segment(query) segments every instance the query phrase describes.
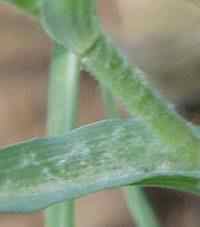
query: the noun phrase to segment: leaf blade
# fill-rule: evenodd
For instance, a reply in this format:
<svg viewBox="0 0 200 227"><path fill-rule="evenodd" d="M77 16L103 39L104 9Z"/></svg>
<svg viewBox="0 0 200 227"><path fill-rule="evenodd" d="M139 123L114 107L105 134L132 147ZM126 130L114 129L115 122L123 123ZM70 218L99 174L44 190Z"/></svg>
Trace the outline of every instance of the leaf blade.
<svg viewBox="0 0 200 227"><path fill-rule="evenodd" d="M3 149L0 155L0 212L30 212L47 207L53 203L60 202L66 199L77 198L100 190L132 184L148 186L161 186L195 192L198 192L200 172L193 164L184 159L180 159L181 150L173 150L168 146L164 147L141 120L107 120L77 129L73 130L64 137L34 140Z"/></svg>

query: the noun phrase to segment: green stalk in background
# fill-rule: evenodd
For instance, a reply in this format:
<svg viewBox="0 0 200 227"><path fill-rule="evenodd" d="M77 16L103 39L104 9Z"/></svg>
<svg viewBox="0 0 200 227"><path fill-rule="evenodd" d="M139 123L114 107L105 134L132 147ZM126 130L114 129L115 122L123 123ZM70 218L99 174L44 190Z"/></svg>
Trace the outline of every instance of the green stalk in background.
<svg viewBox="0 0 200 227"><path fill-rule="evenodd" d="M141 188L133 186L128 186L126 192L127 196L126 199L129 210L132 217L133 217L134 221L138 227L160 227L160 225L151 206L150 205L145 193L144 192Z"/></svg>
<svg viewBox="0 0 200 227"><path fill-rule="evenodd" d="M50 79L48 99L48 136L56 136L65 134L69 130L76 126L78 109L78 104L80 76L80 67L79 60L73 53L68 51L64 48L60 46L56 45L54 51L52 64L50 74ZM69 201L65 203L58 205L52 207L47 210L47 227L74 227L74 201Z"/></svg>
<svg viewBox="0 0 200 227"><path fill-rule="evenodd" d="M134 222L136 223L137 227L160 227L160 226L152 208L147 199L145 193L142 188L140 188L136 186L128 186L125 191L124 189L125 194L127 203L130 213L133 218ZM102 85L101 88L102 97L107 117L110 118L120 117L120 115L118 111L117 105L113 96L111 92Z"/></svg>
<svg viewBox="0 0 200 227"><path fill-rule="evenodd" d="M119 118L120 116L115 100L115 98L113 97L111 92L106 88L104 87L106 86L101 85L101 94L104 107L105 115L108 118Z"/></svg>
<svg viewBox="0 0 200 227"><path fill-rule="evenodd" d="M49 98L48 105L48 134L51 136L55 136L62 135L66 133L66 131L70 130L75 127L77 122L78 108L79 102L78 104L79 90L79 80L80 68L79 59L73 53L68 51L64 48L57 45L55 48L54 53L53 60L51 68L50 76L49 95L48 93Z"/></svg>

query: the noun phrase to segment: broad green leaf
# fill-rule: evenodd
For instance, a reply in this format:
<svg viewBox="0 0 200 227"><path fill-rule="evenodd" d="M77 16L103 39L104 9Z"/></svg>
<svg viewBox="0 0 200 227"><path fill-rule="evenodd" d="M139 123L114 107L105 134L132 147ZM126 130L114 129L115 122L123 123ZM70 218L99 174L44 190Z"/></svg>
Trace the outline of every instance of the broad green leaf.
<svg viewBox="0 0 200 227"><path fill-rule="evenodd" d="M141 120L108 120L73 130L64 137L33 140L3 149L0 153L0 212L29 212L44 208L53 203L59 202L68 199L81 197L93 192L105 189L133 184L145 186L158 186L184 190L198 193L200 186L200 172L196 162L192 163L188 161L188 156L182 150L181 145L179 150L174 150L168 146L163 146L155 136L153 136L151 130L147 128Z"/></svg>

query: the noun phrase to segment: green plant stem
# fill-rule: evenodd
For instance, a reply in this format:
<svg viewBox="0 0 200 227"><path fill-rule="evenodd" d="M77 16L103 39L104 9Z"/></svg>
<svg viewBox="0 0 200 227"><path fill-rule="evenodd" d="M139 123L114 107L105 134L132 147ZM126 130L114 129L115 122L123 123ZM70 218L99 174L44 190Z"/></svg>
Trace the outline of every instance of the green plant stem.
<svg viewBox="0 0 200 227"><path fill-rule="evenodd" d="M112 94L121 98L126 105L131 114L144 119L161 141L172 146L172 148L180 147L182 144L182 150L180 155L192 163L191 168L195 161L198 166L200 142L189 125L179 116L171 108L162 97L152 91L148 84L145 81L143 73L135 67L131 68L123 58L118 51L114 49L109 41L103 37L100 37L89 51L85 55L82 60L82 62L86 70L96 77L102 84L112 91Z"/></svg>
<svg viewBox="0 0 200 227"><path fill-rule="evenodd" d="M62 135L66 133L66 131L70 130L76 126L77 118L77 111L79 103L78 104L79 90L79 80L80 68L79 59L72 53L63 48L64 47L56 46L54 53L54 57L51 69L50 78L49 92L48 111L48 134L51 136L55 136Z"/></svg>
<svg viewBox="0 0 200 227"><path fill-rule="evenodd" d="M119 112L116 104L115 99L112 95L112 93L106 88L104 87L106 86L101 85L101 89L102 101L103 101L105 114L107 118L113 118L117 117L116 118L120 117L119 114Z"/></svg>
<svg viewBox="0 0 200 227"><path fill-rule="evenodd" d="M143 190L137 187L132 186L128 186L126 191L127 197L127 203L130 213L132 216L135 222L138 227L158 227L160 226L155 215L153 210L149 203Z"/></svg>
<svg viewBox="0 0 200 227"><path fill-rule="evenodd" d="M72 53L60 46L56 45L54 52L53 59L50 76L49 94L48 109L48 136L56 136L65 134L69 130L75 127L77 120L79 88L79 84L80 68L79 59ZM68 201L63 204L57 205L48 209L47 214L47 227L74 227L74 201Z"/></svg>
<svg viewBox="0 0 200 227"><path fill-rule="evenodd" d="M156 217L153 210L146 197L145 193L142 188L140 188L136 186L129 186L124 190L125 194L127 203L130 213L138 227L159 227L159 225ZM114 98L109 90L102 85L101 88L102 97L104 105L104 108L106 112L106 116L109 118L120 117L120 115L118 111L117 105Z"/></svg>
<svg viewBox="0 0 200 227"><path fill-rule="evenodd" d="M189 128L183 123L185 123L176 113L169 109L165 102L150 89L148 85L143 78L143 74L136 68L131 69L131 68L127 63L120 55L117 50L113 49L112 44L107 41L104 37L100 37L91 50L87 52L86 56L82 60L87 70L97 77L97 79L101 81L107 88L111 90L114 95L121 97L127 106L129 111L133 114L138 116L144 118L149 125L154 129L161 138L169 143L173 143L176 144L182 142L181 138L188 140L188 134ZM193 139L196 137L192 136L191 136ZM174 136L175 131L176 135Z"/></svg>
<svg viewBox="0 0 200 227"><path fill-rule="evenodd" d="M162 142L169 145L173 148L182 147L181 153L179 155L188 160L188 163L191 163L191 169L194 164L197 168L200 157L199 149L200 147L200 141L194 134L190 126L180 117L175 113L172 109L159 95L154 92L146 81L142 72L136 66L130 66L124 58L101 31L96 11L96 0L90 0L84 1L80 0L60 0L55 2L54 0L45 0L42 9L42 22L44 27L51 37L66 47L81 55L81 60L83 67L93 75L105 86L112 91L113 95L120 97L127 107L130 113L144 119L148 125Z"/></svg>

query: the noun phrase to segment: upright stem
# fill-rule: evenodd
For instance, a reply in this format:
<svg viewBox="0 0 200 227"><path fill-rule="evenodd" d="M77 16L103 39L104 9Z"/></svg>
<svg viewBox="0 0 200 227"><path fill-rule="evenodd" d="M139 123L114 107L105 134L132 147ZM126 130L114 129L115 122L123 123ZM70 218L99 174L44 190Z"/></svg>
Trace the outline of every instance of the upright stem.
<svg viewBox="0 0 200 227"><path fill-rule="evenodd" d="M48 134L51 136L63 135L66 131L70 130L76 126L78 105L79 89L79 85L80 65L79 60L74 54L59 46L56 46L54 52L50 75L49 93L48 110L48 125L47 123L48 130Z"/></svg>
<svg viewBox="0 0 200 227"><path fill-rule="evenodd" d="M159 227L159 225L157 219L151 206L150 205L142 188L140 188L133 186L128 186L126 191L125 189L125 191L127 203L130 213L134 220L137 226L138 227ZM118 112L116 103L112 94L109 90L102 85L101 88L102 97L107 117L111 118L115 117L119 117L119 112Z"/></svg>
<svg viewBox="0 0 200 227"><path fill-rule="evenodd" d="M117 106L115 102L114 96L113 98L111 91L106 88L104 87L106 86L101 85L101 91L102 99L104 106L104 110L107 118L112 118L117 117L118 119L119 115L119 114Z"/></svg>
<svg viewBox="0 0 200 227"><path fill-rule="evenodd" d="M126 191L127 197L127 203L130 213L133 218L135 222L138 227L158 227L160 226L152 208L149 203L149 202L146 197L146 195L143 190L143 189L133 186L128 186Z"/></svg>
<svg viewBox="0 0 200 227"><path fill-rule="evenodd" d="M52 63L50 73L50 78L48 98L48 135L51 136L63 135L65 133L76 126L78 109L79 86L80 80L79 81L80 73L80 63L78 57L71 52L56 44L55 46ZM67 201L66 203L58 205L52 207L47 210L47 227L74 227L74 201Z"/></svg>
<svg viewBox="0 0 200 227"><path fill-rule="evenodd" d="M121 55L103 35L95 43L85 55L82 59L82 63L86 71L88 71L110 90L114 96L120 97L130 113L135 116L143 119L153 132L163 144L168 144L173 148L177 148L177 150L181 151L180 155L191 164L191 168L195 166L199 166L199 159L200 157L199 152L200 142L189 125L171 109L171 108L160 96L153 92L149 85L145 80L144 76L140 70L135 67L131 67Z"/></svg>

